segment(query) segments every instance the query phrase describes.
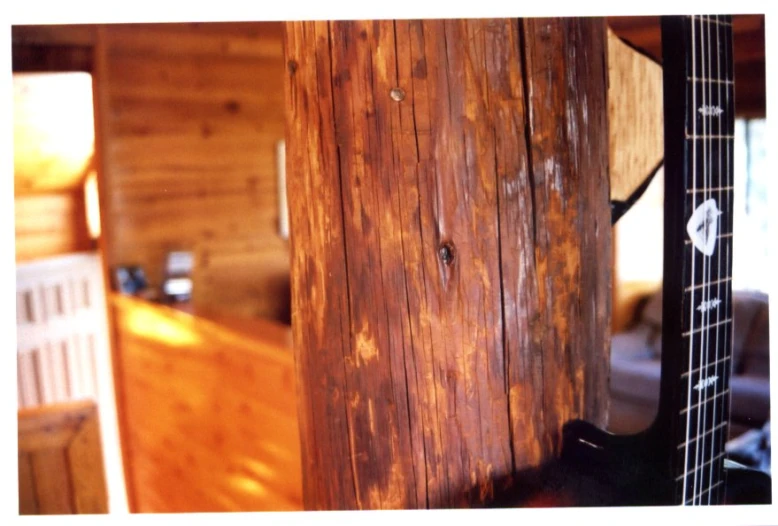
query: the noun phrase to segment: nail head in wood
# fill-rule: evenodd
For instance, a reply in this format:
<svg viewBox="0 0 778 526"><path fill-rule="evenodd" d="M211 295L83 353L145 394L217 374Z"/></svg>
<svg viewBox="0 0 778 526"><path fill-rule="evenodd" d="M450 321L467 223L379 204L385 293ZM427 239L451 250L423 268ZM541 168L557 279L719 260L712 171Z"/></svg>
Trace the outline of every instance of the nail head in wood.
<svg viewBox="0 0 778 526"><path fill-rule="evenodd" d="M403 101L405 98L405 93L403 89L398 87L397 87L390 89L390 96L394 101L399 102Z"/></svg>

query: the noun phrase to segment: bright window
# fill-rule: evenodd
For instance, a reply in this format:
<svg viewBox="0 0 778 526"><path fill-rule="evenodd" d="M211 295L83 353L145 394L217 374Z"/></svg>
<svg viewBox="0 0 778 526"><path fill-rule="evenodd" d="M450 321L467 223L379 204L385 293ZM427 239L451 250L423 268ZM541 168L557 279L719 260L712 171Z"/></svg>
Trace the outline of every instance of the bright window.
<svg viewBox="0 0 778 526"><path fill-rule="evenodd" d="M734 193L735 205L734 228L733 277L733 288L737 290L746 289L767 291L769 283L768 258L768 206L767 193L766 123L764 119L757 120L737 120L735 130L735 186Z"/></svg>

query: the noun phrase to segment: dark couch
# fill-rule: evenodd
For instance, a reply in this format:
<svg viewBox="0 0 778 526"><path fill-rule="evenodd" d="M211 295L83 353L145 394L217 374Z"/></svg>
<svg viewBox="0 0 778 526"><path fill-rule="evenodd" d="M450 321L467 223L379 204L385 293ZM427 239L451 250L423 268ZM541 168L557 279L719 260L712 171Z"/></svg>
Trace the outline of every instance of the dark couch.
<svg viewBox="0 0 778 526"><path fill-rule="evenodd" d="M658 403L660 376L662 306L661 291L644 299L636 310L636 316L628 330L613 336L612 343L610 390L611 395L610 430L619 434L638 431L648 426L654 417ZM730 436L734 437L752 428L760 428L769 418L769 351L768 298L765 293L737 291L733 295L734 338L733 343L733 369L730 381L731 393L731 415Z"/></svg>

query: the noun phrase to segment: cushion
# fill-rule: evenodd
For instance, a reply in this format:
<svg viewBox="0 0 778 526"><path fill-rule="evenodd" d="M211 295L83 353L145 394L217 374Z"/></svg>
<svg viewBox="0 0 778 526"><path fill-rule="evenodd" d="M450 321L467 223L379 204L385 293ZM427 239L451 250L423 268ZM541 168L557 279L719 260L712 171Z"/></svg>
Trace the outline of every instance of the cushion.
<svg viewBox="0 0 778 526"><path fill-rule="evenodd" d="M642 310L640 317L643 322L656 327L661 328L662 324L662 289L660 288L657 292L653 293L648 300Z"/></svg>
<svg viewBox="0 0 778 526"><path fill-rule="evenodd" d="M655 407L658 403L660 387L660 362L652 359L646 360L634 360L613 358L611 362L610 391L612 398L625 399L640 403L641 405Z"/></svg>
<svg viewBox="0 0 778 526"><path fill-rule="evenodd" d="M733 335L733 367L736 374L743 371L743 362L745 345L747 340L752 337L753 330L760 329L754 326L754 320L761 309L767 306L767 295L763 293L754 291L735 291L733 294L733 322L734 326ZM765 323L763 330L767 331L767 326Z"/></svg>
<svg viewBox="0 0 778 526"><path fill-rule="evenodd" d="M770 384L769 379L760 376L740 375L730 377L731 406L730 414L733 421L745 423L752 427L762 425L770 416Z"/></svg>
<svg viewBox="0 0 778 526"><path fill-rule="evenodd" d="M644 325L640 325L629 331L615 334L611 338L612 360L642 360L654 358L654 353L650 346L650 338L654 330Z"/></svg>
<svg viewBox="0 0 778 526"><path fill-rule="evenodd" d="M758 309L743 341L740 361L736 363L736 369L739 373L767 378L769 378L769 309L766 303Z"/></svg>
<svg viewBox="0 0 778 526"><path fill-rule="evenodd" d="M747 366L752 367L754 371L768 371L767 360L769 348L769 322L766 312L768 304L768 296L760 291L734 291L732 304L734 325L733 348L733 365L736 372L743 372ZM644 333L646 338L645 342L652 349L655 358L661 357L662 347L661 329L662 325L662 293L661 289L650 295L639 314L639 324L648 327L650 331ZM748 366L743 361L744 347L748 347L749 357Z"/></svg>
<svg viewBox="0 0 778 526"><path fill-rule="evenodd" d="M731 429L742 431L750 427L761 426L769 417L769 310L767 294L757 292L735 291L733 305L734 329L733 344L733 374L729 382L732 394L731 407ZM655 413L660 389L661 351L661 292L654 294L645 302L636 319L637 323L631 330L613 335L612 342L610 388L612 402L617 400L622 414L613 416L626 422L629 408L647 418Z"/></svg>

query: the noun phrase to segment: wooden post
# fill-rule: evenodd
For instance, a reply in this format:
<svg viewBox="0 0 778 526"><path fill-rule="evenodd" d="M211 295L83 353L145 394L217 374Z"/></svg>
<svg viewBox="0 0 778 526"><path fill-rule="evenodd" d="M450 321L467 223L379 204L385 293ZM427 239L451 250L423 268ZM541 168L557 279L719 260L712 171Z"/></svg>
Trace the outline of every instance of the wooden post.
<svg viewBox="0 0 778 526"><path fill-rule="evenodd" d="M292 243L293 326L299 398L305 508L314 509L462 507L482 505L515 479L519 470L553 457L559 451L561 425L579 417L604 425L607 409L610 284L610 229L606 111L605 26L599 19L506 19L342 22L293 22L286 24L287 167Z"/></svg>

